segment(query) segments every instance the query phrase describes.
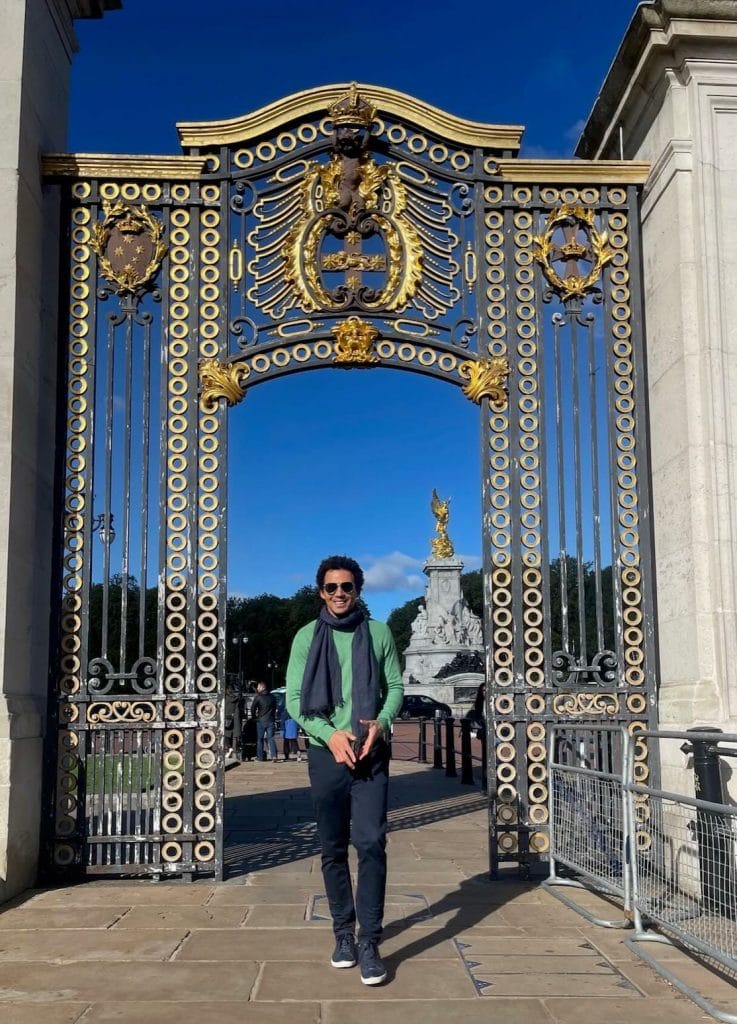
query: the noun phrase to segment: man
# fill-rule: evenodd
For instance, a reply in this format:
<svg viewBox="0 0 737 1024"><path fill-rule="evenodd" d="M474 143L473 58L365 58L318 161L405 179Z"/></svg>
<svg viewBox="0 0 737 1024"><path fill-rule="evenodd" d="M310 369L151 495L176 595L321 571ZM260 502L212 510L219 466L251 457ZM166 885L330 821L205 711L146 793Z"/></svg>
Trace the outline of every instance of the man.
<svg viewBox="0 0 737 1024"><path fill-rule="evenodd" d="M294 638L287 671L286 702L289 713L302 727L310 739L308 757L310 781L322 854L322 871L336 942L330 964L337 968L349 968L359 962L362 982L368 986L382 983L387 973L377 951L382 931L386 881L386 850L389 729L402 704L403 691L399 661L391 633L386 625L369 618L357 602L365 579L358 563L344 556L331 556L320 564L315 579L324 605L318 619L303 627ZM359 858L355 902L348 863L348 848L351 837ZM356 918L359 927L357 948L355 938Z"/></svg>
<svg viewBox="0 0 737 1024"><path fill-rule="evenodd" d="M275 740L275 728L276 700L273 695L269 693L264 682L258 682L256 695L251 706L251 714L256 723L257 737L257 745L256 750L258 761L266 761L265 742L269 745L269 756L274 763L277 759L277 752Z"/></svg>

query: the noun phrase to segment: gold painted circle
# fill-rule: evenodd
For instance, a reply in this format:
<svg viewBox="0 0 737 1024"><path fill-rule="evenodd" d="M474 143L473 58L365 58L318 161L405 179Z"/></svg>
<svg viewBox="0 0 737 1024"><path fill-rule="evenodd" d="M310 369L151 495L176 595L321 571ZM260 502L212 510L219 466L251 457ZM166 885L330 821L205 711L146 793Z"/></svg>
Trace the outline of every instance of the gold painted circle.
<svg viewBox="0 0 737 1024"><path fill-rule="evenodd" d="M169 791L162 794L162 806L164 810L172 813L180 810L183 804L183 799L181 793Z"/></svg>
<svg viewBox="0 0 737 1024"><path fill-rule="evenodd" d="M504 853L512 853L517 851L518 847L518 838L516 833L509 832L499 833L497 841L498 849Z"/></svg>
<svg viewBox="0 0 737 1024"><path fill-rule="evenodd" d="M178 729L173 729L171 730L167 730L164 734L163 740L165 748L172 750L178 750L184 745L184 735L182 731Z"/></svg>
<svg viewBox="0 0 737 1024"><path fill-rule="evenodd" d="M162 781L165 789L173 791L180 790L183 786L183 776L177 771L172 771L164 774Z"/></svg>
<svg viewBox="0 0 737 1024"><path fill-rule="evenodd" d="M528 795L530 800L536 803L542 803L546 801L548 796L548 787L542 783L533 783L528 790Z"/></svg>
<svg viewBox="0 0 737 1024"><path fill-rule="evenodd" d="M512 723L504 722L496 725L495 731L497 736L500 740L508 742L514 740L515 734L515 728Z"/></svg>
<svg viewBox="0 0 737 1024"><path fill-rule="evenodd" d="M504 715L513 713L514 708L514 701L513 697L505 695L500 695L495 698L495 706L497 713Z"/></svg>
<svg viewBox="0 0 737 1024"><path fill-rule="evenodd" d="M503 803L510 803L516 800L517 796L517 791L515 787L507 783L503 783L498 787L497 794L497 799Z"/></svg>
<svg viewBox="0 0 737 1024"><path fill-rule="evenodd" d="M198 789L209 789L214 786L216 779L214 774L209 770L199 769L195 771L195 784Z"/></svg>
<svg viewBox="0 0 737 1024"><path fill-rule="evenodd" d="M217 717L217 706L212 700L202 700L197 706L196 711L198 718L199 718L205 721L211 721Z"/></svg>
<svg viewBox="0 0 737 1024"><path fill-rule="evenodd" d="M496 752L496 758L501 762L510 762L514 760L515 756L515 748L513 744L509 742L501 742L497 745Z"/></svg>
<svg viewBox="0 0 737 1024"><path fill-rule="evenodd" d="M531 823L538 825L547 822L549 817L549 813L546 806L540 804L536 804L529 807L528 815Z"/></svg>
<svg viewBox="0 0 737 1024"><path fill-rule="evenodd" d="M534 714L542 714L545 710L545 698L540 695L535 694L531 695L528 695L525 700L525 705L529 713Z"/></svg>
<svg viewBox="0 0 737 1024"><path fill-rule="evenodd" d="M501 783L510 783L514 781L517 775L516 767L509 763L502 763L497 766L496 772L497 778Z"/></svg>
<svg viewBox="0 0 737 1024"><path fill-rule="evenodd" d="M550 846L550 840L548 834L545 832L532 832L529 837L529 847L533 852L541 854L547 852Z"/></svg>
<svg viewBox="0 0 737 1024"><path fill-rule="evenodd" d="M181 833L183 826L182 816L175 812L169 812L162 817L162 830L166 833L172 833L176 834Z"/></svg>
<svg viewBox="0 0 737 1024"><path fill-rule="evenodd" d="M194 803L196 808L200 811L210 811L214 808L216 801L215 795L211 791L205 790L203 791L197 791L194 796Z"/></svg>
<svg viewBox="0 0 737 1024"><path fill-rule="evenodd" d="M185 714L185 709L184 704L180 701L171 700L166 702L164 706L164 719L171 721L178 721L184 718Z"/></svg>
<svg viewBox="0 0 737 1024"><path fill-rule="evenodd" d="M215 847L213 843L209 841L200 841L194 845L194 854L196 861L200 862L200 863L212 861L215 857Z"/></svg>
<svg viewBox="0 0 737 1024"><path fill-rule="evenodd" d="M197 751L195 759L196 766L199 768L210 769L215 765L216 759L214 752L208 749Z"/></svg>
<svg viewBox="0 0 737 1024"><path fill-rule="evenodd" d="M451 372L455 370L458 364L458 360L455 356L448 354L443 354L438 359L438 367L445 372Z"/></svg>
<svg viewBox="0 0 737 1024"><path fill-rule="evenodd" d="M161 850L161 857L164 862L168 863L172 863L180 861L182 856L182 846L177 842L170 842L162 843Z"/></svg>
<svg viewBox="0 0 737 1024"><path fill-rule="evenodd" d="M545 764L539 762L534 762L528 765L528 771L527 769L528 778L533 782L544 782L547 772Z"/></svg>

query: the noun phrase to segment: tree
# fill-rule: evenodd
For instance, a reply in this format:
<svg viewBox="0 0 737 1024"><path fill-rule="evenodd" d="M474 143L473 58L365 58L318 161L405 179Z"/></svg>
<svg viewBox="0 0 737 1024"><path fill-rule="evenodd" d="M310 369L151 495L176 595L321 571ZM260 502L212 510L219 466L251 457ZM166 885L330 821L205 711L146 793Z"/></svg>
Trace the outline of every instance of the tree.
<svg viewBox="0 0 737 1024"><path fill-rule="evenodd" d="M398 653L402 658L411 638L411 627L420 606L425 602L423 598L419 597L410 600L398 608L393 610L388 617L387 624L394 638Z"/></svg>

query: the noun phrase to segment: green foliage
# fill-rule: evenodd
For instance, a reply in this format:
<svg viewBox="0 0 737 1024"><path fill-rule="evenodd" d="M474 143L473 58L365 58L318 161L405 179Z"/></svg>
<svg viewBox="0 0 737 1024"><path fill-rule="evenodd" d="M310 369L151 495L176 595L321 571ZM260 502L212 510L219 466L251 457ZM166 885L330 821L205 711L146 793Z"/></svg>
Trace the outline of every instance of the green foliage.
<svg viewBox="0 0 737 1024"><path fill-rule="evenodd" d="M141 592L137 580L131 576L126 579L120 574L114 574L110 579L107 590L108 618L107 653L116 668L119 661L123 599L124 593L126 598L126 620L125 664L129 670L140 655L139 641L140 627ZM89 659L102 656L102 625L105 596L103 584L98 583L91 585L89 607ZM147 588L144 594L144 622L143 655L155 659L157 648L157 588Z"/></svg>
<svg viewBox="0 0 737 1024"><path fill-rule="evenodd" d="M461 574L461 589L464 597L471 611L483 621L483 574L480 569Z"/></svg>

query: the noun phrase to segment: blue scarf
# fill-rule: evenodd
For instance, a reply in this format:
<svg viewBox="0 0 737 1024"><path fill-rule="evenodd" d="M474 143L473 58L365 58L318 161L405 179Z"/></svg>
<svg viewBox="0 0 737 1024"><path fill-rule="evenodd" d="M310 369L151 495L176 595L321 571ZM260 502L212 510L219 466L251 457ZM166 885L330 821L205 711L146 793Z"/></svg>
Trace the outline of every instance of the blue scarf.
<svg viewBox="0 0 737 1024"><path fill-rule="evenodd" d="M352 732L361 739L366 734L366 727L360 724L361 720L372 720L376 718L379 699L379 666L372 646L367 616L361 608L355 608L345 616L337 618L323 608L317 620L302 679L300 713L304 718L320 716L330 717L337 706L343 706L342 673L332 631L352 632Z"/></svg>

